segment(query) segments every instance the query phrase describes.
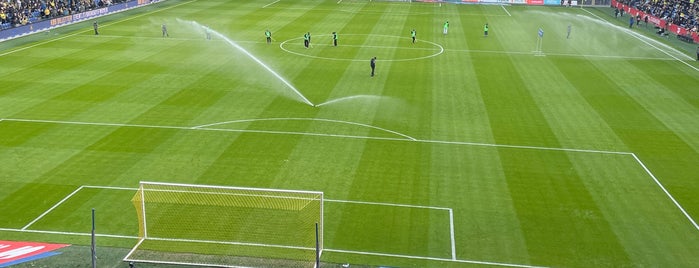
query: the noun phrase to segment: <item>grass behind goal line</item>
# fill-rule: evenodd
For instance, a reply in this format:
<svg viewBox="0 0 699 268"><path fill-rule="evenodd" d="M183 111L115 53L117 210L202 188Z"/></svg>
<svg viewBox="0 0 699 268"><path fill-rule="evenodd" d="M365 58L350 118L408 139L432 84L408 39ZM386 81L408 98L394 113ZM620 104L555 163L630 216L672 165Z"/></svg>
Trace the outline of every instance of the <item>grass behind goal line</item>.
<svg viewBox="0 0 699 268"><path fill-rule="evenodd" d="M323 191L328 199L444 207L453 209L456 259L542 266L689 266L697 262L698 232L645 171L644 164L691 215L699 215L698 184L690 179L697 173L697 132L696 63L684 64L628 33L623 25L602 23L585 10L543 7L412 4L353 1L279 2L262 9L267 1L170 1L132 15L102 22L101 36L93 36L89 27L49 37L50 42L0 56L1 80L14 86L0 88L0 180L0 215L0 228L20 229L82 185L136 187L141 180ZM447 217L443 211L340 204L328 204L324 247L330 249L452 259ZM89 233L89 208L98 208L98 233L132 236L138 234L129 191L84 189L27 229ZM325 251L324 262L411 267L463 267L469 263L376 256ZM220 38L205 40L203 32L185 21L195 21L229 37L281 75L319 108L306 105L282 82ZM2 238L88 244L89 237L1 231ZM100 238L102 246L131 247L136 242L130 239ZM538 27L544 28L543 57L532 56ZM314 47L306 50L299 39L305 31L312 32ZM377 77L369 78L368 57L378 56ZM272 30L275 44L264 44L264 28ZM340 47L330 47L330 32L338 31ZM168 24L170 38L160 38L160 24ZM410 44L409 31L416 28L419 43ZM608 152L562 151L549 148L589 149ZM450 33L443 37L440 26L449 19ZM223 122L212 130L188 128ZM482 25L489 22L490 37L482 37ZM608 19L608 11L592 10L593 14ZM565 39L567 23L572 25L571 39ZM35 262L51 266L52 258ZM687 61L686 56L670 52L672 56ZM524 146L495 148L493 144ZM72 261L90 263L88 257ZM623 152L633 152L642 162Z"/></svg>

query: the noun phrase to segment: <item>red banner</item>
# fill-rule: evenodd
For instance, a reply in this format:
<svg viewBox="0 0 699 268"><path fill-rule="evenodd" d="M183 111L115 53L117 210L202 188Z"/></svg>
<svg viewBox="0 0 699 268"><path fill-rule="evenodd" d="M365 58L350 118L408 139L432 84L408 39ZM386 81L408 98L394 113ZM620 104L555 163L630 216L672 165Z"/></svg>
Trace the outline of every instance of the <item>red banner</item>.
<svg viewBox="0 0 699 268"><path fill-rule="evenodd" d="M52 244L32 242L3 241L2 241L0 241L0 266L23 259L28 258L57 249L64 247L69 246L68 244Z"/></svg>
<svg viewBox="0 0 699 268"><path fill-rule="evenodd" d="M621 3L617 2L616 0L612 0L611 6L619 9L623 10L625 14L629 14L635 17L635 16L640 15L642 20L644 20L645 16L648 16L648 22L653 24L661 28L666 28L668 32L673 33L677 35L686 35L690 34L695 43L699 43L699 34L696 32L690 32L685 28L672 24L668 25L668 22L657 17L645 13L641 11Z"/></svg>

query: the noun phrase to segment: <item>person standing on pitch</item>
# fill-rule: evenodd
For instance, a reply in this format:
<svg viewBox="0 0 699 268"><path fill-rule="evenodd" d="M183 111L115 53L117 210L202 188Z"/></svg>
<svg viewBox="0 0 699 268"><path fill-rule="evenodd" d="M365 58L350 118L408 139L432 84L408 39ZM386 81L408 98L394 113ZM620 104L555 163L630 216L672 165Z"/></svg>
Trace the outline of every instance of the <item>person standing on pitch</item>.
<svg viewBox="0 0 699 268"><path fill-rule="evenodd" d="M375 73L376 61L376 57L372 57L370 61L371 73L371 77L374 77Z"/></svg>
<svg viewBox="0 0 699 268"><path fill-rule="evenodd" d="M338 36L339 35L335 32L332 33L333 42L334 46L337 46Z"/></svg>
<svg viewBox="0 0 699 268"><path fill-rule="evenodd" d="M304 39L304 46L307 50L309 46L309 34L307 33L305 33L303 37Z"/></svg>
<svg viewBox="0 0 699 268"><path fill-rule="evenodd" d="M484 37L488 37L488 33L489 29L488 23L487 22L484 26Z"/></svg>
<svg viewBox="0 0 699 268"><path fill-rule="evenodd" d="M95 35L99 35L98 29L99 25L98 25L97 21L94 21L93 23L93 27Z"/></svg>
<svg viewBox="0 0 699 268"><path fill-rule="evenodd" d="M634 24L634 20L633 16L630 16L629 21L629 28L632 28Z"/></svg>
<svg viewBox="0 0 699 268"><path fill-rule="evenodd" d="M415 29L412 29L411 32L412 43L414 44L416 41L416 33Z"/></svg>
<svg viewBox="0 0 699 268"><path fill-rule="evenodd" d="M443 34L446 35L447 35L449 26L449 22L447 21L446 21L443 26Z"/></svg>
<svg viewBox="0 0 699 268"><path fill-rule="evenodd" d="M571 33L572 25L569 24L567 27L567 39L569 39Z"/></svg>
<svg viewBox="0 0 699 268"><path fill-rule="evenodd" d="M266 40L267 44L271 44L272 40L271 36L271 32L267 29L265 32Z"/></svg>
<svg viewBox="0 0 699 268"><path fill-rule="evenodd" d="M697 47L697 52L696 50L697 57L697 61L699 61L699 47Z"/></svg>
<svg viewBox="0 0 699 268"><path fill-rule="evenodd" d="M162 36L165 37L169 37L169 34L168 33L166 24L162 24Z"/></svg>

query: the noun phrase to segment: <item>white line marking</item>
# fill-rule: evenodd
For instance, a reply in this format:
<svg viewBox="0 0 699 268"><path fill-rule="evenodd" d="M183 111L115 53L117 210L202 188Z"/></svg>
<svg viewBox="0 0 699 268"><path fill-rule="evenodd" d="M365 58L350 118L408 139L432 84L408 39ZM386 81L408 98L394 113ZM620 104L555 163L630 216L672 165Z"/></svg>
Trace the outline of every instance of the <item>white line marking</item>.
<svg viewBox="0 0 699 268"><path fill-rule="evenodd" d="M91 236L91 233L66 232L62 231L37 230L32 230L4 228L0 228L0 231L19 232L33 233L50 234L64 235L83 236ZM140 237L134 236L121 235L103 234L95 234L96 236L101 237L119 238L128 239L137 239Z"/></svg>
<svg viewBox="0 0 699 268"><path fill-rule="evenodd" d="M32 221L23 227L21 230L25 230L39 220L56 208L68 199L74 195L84 187L81 186L75 190L57 203Z"/></svg>
<svg viewBox="0 0 699 268"><path fill-rule="evenodd" d="M547 55L554 56L576 57L597 58L627 59L655 60L675 60L675 59L664 57L645 57L631 56L609 55L603 55L581 54L559 53L552 53L548 50ZM501 54L530 55L534 52L539 52L537 51L504 51L482 50L456 49L445 49L445 51L465 52L474 53L486 53Z"/></svg>
<svg viewBox="0 0 699 268"><path fill-rule="evenodd" d="M277 0L264 6L261 8L266 8L280 1L281 0Z"/></svg>
<svg viewBox="0 0 699 268"><path fill-rule="evenodd" d="M400 204L391 203L371 202L360 201L342 200L324 199L324 201L342 203L347 203L364 204L371 205L390 206L401 207L416 208L427 209L442 210L446 210L448 211L452 209L450 208L443 207L425 206L418 205Z"/></svg>
<svg viewBox="0 0 699 268"><path fill-rule="evenodd" d="M328 60L345 61L359 62L360 61L366 61L366 59L333 58L327 57L323 57L306 54L289 50L284 47L286 43L295 40L300 40L301 36L296 38L289 39L280 43L279 47L284 51L292 54L311 58ZM422 40L421 42L428 43L436 47L430 51L437 51L436 53L429 55L421 57L410 58L402 59L381 59L380 62L400 62L405 61L420 60L435 57L441 54L445 51L444 47L436 43L430 41ZM409 38L405 37L389 35L367 34L343 34L343 36L371 36L390 37L409 40ZM379 48L402 49L416 49L416 48L405 47L389 46L355 46L358 47ZM331 36L329 35L319 35L322 36ZM417 49L424 50L423 48L417 48Z"/></svg>
<svg viewBox="0 0 699 268"><path fill-rule="evenodd" d="M92 29L87 29L89 30L78 31L72 34L67 35L52 39L32 45L20 48L13 50L0 54L0 57L17 52L25 50L31 48L54 42L60 40L78 35L82 33L92 31ZM131 20L137 18L149 15L154 13L159 12L177 7L194 2L196 1L194 0L172 6L164 8L157 9L153 11L138 15L131 16L125 19L113 22L99 27L106 27L115 24ZM57 27L52 27L48 29L59 28L69 24L63 25ZM113 13L107 14L110 15L119 13L121 12ZM79 23L84 21L79 21L77 22L71 24ZM123 12L128 10L124 10Z"/></svg>
<svg viewBox="0 0 699 268"><path fill-rule="evenodd" d="M289 135L300 135L357 139L377 140L398 141L413 141L407 139L361 136L344 135L295 132L271 131L251 130L220 129L212 128L198 128L170 126L145 125L133 124L107 123L83 122L51 120L25 119L4 118L5 121L43 123L78 125L104 126L128 127L166 129L183 130L216 131L227 132L252 133L274 134ZM559 148L532 146L509 145L469 142L450 141L428 140L417 139L413 142L462 145L489 147L494 147L524 149L544 150L591 153L630 155L630 152L622 152L601 150L583 149Z"/></svg>
<svg viewBox="0 0 699 268"><path fill-rule="evenodd" d="M619 26L613 24L607 21L595 14L585 9L581 9L583 10L591 15L597 18L603 22L614 27L620 28L623 31L642 42L650 46L676 60L696 71L699 71L699 68L698 68L679 58L656 46L641 38L641 37L645 37L637 33ZM688 59L693 60L692 58L681 52L676 50L677 53L684 55Z"/></svg>
<svg viewBox="0 0 699 268"><path fill-rule="evenodd" d="M143 238L139 238L139 240L136 244L127 254L124 258L123 260L125 261L129 261L130 256L136 251L136 249L146 240Z"/></svg>
<svg viewBox="0 0 699 268"><path fill-rule="evenodd" d="M338 0L337 3L338 4L339 4L344 0Z"/></svg>
<svg viewBox="0 0 699 268"><path fill-rule="evenodd" d="M512 16L505 7L504 5L500 5L502 8L507 14L507 15L511 17Z"/></svg>
<svg viewBox="0 0 699 268"><path fill-rule="evenodd" d="M456 260L445 258L428 257L420 256L415 256L395 254L380 253L355 251L336 249L324 249L324 251L340 253L377 256L388 257L402 258L413 259L430 260L437 261L450 262L469 263L474 264L489 265L511 267L539 268L543 268L543 266L536 266L515 264L492 262L481 261L465 260Z"/></svg>
<svg viewBox="0 0 699 268"><path fill-rule="evenodd" d="M291 120L316 121L338 123L360 126L379 130L401 136L411 140L415 141L416 139L410 136L394 131L366 124L359 123L346 121L329 119L315 118L266 118L262 119L248 119L228 121L220 122L209 124L192 127L194 129L199 129L206 128L212 126L233 123L251 122L260 121L272 121Z"/></svg>
<svg viewBox="0 0 699 268"><path fill-rule="evenodd" d="M610 154L629 155L632 153L626 152L622 152L599 150L578 149L562 148L541 147L535 146L509 145L468 142L448 141L424 140L417 139L417 142L445 144L466 145L486 147L493 147L508 148L523 149L544 150L574 152L589 153Z"/></svg>
<svg viewBox="0 0 699 268"><path fill-rule="evenodd" d="M651 172L645 165L636 155L637 154L632 153L631 155L646 172L655 182L660 188L670 199L674 204L691 223L697 230L699 230L699 226L696 222L685 210L679 203L660 182Z"/></svg>
<svg viewBox="0 0 699 268"><path fill-rule="evenodd" d="M137 188L127 187L123 187L105 186L98 186L84 185L81 187L86 188L97 189L101 189L120 190L131 190L135 191L139 189Z"/></svg>
<svg viewBox="0 0 699 268"><path fill-rule="evenodd" d="M453 211L450 207L449 211L450 225L451 251L452 249L452 260L457 260L456 253L455 235L454 226L454 220Z"/></svg>
<svg viewBox="0 0 699 268"><path fill-rule="evenodd" d="M480 264L500 266L511 267L540 268L544 268L546 267L538 266L526 265L481 261L441 258L417 256L393 254L367 252L333 249L325 248L324 251L340 253L379 256L400 258L428 260L450 262ZM83 236L90 236L90 233L65 232L38 230L27 230L4 228L0 228L0 231L21 232L35 233L52 234L64 235ZM114 235L106 234L96 234L96 236L101 237L119 238L128 239L140 239L139 237L135 236ZM192 243L197 241L188 241ZM220 243L219 241L215 241L216 243Z"/></svg>

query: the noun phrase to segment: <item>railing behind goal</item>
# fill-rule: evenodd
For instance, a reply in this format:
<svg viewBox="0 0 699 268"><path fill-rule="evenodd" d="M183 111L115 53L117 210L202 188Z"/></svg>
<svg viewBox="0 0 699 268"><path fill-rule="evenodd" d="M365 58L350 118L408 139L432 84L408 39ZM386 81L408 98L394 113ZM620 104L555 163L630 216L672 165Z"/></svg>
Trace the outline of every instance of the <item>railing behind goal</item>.
<svg viewBox="0 0 699 268"><path fill-rule="evenodd" d="M139 241L123 260L126 261L224 267L313 267L322 252L323 200L323 192L300 191L167 183L149 182L141 182L138 190L132 200L138 214L139 224Z"/></svg>

